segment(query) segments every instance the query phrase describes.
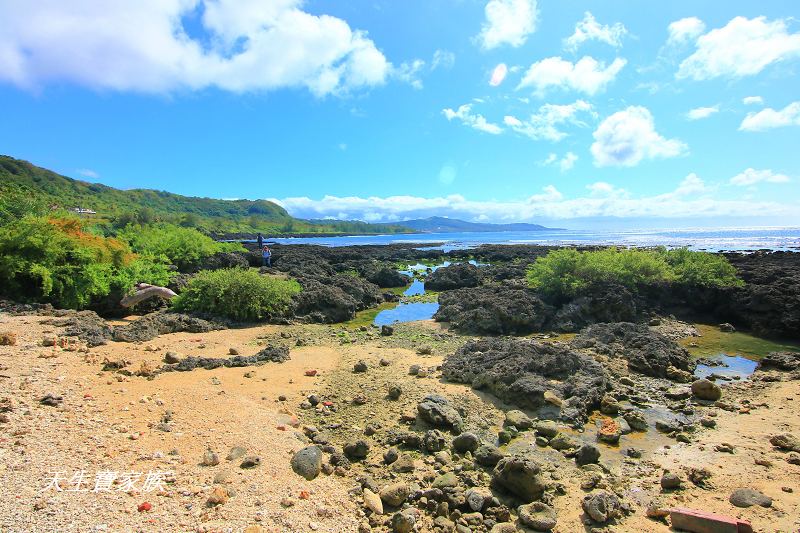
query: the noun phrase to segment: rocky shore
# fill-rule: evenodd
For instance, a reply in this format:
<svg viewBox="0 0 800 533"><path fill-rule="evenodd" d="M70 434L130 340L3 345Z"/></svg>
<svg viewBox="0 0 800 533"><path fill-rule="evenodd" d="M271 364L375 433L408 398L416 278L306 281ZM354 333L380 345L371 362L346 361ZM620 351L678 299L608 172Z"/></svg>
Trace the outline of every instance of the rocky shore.
<svg viewBox="0 0 800 533"><path fill-rule="evenodd" d="M756 373L735 380L720 373L698 379L695 367L724 364L692 355L692 346L704 341L692 322L709 323L723 335L742 328L764 336L797 336L798 254L731 255L747 286L682 296L660 286L636 295L612 286L595 286L570 301L552 301L524 285L525 266L547 252L546 246L487 246L448 254L401 245L334 249L309 246L276 246L272 275L291 275L304 287L289 313L268 324L240 324L161 310L123 319L10 303L0 305L0 479L8 497L0 500L0 528L4 531L284 531L601 532L667 531L679 523L688 531L706 519L721 531L740 520L760 532L798 530L800 521L800 419L793 404L800 399L800 353L790 347L764 353ZM427 285L440 292L437 319L379 328L350 321L360 313L395 300L412 278L397 272L408 264L474 259L483 266L452 265L429 275ZM203 269L260 262L256 254L231 254L213 259ZM161 473L156 487L143 483L152 472Z"/></svg>

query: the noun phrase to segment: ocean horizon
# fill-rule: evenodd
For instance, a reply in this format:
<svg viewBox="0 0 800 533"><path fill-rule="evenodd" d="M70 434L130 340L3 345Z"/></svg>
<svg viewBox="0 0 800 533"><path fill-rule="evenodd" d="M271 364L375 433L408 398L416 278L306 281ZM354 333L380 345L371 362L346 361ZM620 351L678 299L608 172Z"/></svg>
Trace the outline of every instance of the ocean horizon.
<svg viewBox="0 0 800 533"><path fill-rule="evenodd" d="M385 245L409 243L434 246L445 251L475 247L484 244L521 244L563 246L576 245L613 245L639 247L663 246L668 247L681 247L712 252L769 250L776 251L800 251L800 227L753 227L749 228L697 228L630 230L579 230L575 229L532 231L426 233L274 238L268 241L280 244L310 244L333 247L364 245Z"/></svg>

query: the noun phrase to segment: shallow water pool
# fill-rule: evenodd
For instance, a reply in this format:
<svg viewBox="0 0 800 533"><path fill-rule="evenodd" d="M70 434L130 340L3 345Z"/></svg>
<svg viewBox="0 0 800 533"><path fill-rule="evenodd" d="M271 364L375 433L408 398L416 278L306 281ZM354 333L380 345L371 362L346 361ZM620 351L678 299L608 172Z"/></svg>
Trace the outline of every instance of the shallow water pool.
<svg viewBox="0 0 800 533"><path fill-rule="evenodd" d="M439 307L439 303L401 303L394 308L381 311L377 314L374 320L374 324L378 326L401 322L407 322L431 319Z"/></svg>

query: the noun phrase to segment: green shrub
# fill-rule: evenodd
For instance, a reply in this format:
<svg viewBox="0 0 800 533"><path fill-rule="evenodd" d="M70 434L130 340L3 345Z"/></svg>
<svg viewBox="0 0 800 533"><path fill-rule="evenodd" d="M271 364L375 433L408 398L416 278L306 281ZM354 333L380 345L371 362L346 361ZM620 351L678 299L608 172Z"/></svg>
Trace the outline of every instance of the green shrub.
<svg viewBox="0 0 800 533"><path fill-rule="evenodd" d="M239 321L255 321L286 315L290 309L292 297L301 291L300 285L296 281L262 275L255 269L222 269L213 271L202 271L190 280L187 286L176 299L172 299L175 310L199 312L230 318Z"/></svg>
<svg viewBox="0 0 800 533"><path fill-rule="evenodd" d="M682 283L688 285L704 287L744 286L744 282L737 277L735 268L723 255L692 251L684 248L661 252L674 271L677 279Z"/></svg>
<svg viewBox="0 0 800 533"><path fill-rule="evenodd" d="M137 282L164 284L169 282L171 274L163 265L153 264L132 254L126 243L87 232L80 220L28 216L0 228L0 293L16 300L49 302L59 307L80 309L88 307L94 302L113 293L124 294Z"/></svg>
<svg viewBox="0 0 800 533"><path fill-rule="evenodd" d="M557 297L569 297L577 295L588 286L596 283L607 282L620 284L634 291L642 286L668 282L689 286L718 287L727 286L738 286L743 283L736 276L735 269L723 256L681 249L668 251L664 249L647 250L607 248L602 250L581 252L573 249L555 250L540 258L528 268L527 277L530 286L546 294Z"/></svg>
<svg viewBox="0 0 800 533"><path fill-rule="evenodd" d="M134 252L158 263L175 265L182 271L190 270L195 267L204 259L219 252L244 250L239 243L220 243L195 229L168 224L156 224L154 225L129 225L117 233L118 238L126 242Z"/></svg>

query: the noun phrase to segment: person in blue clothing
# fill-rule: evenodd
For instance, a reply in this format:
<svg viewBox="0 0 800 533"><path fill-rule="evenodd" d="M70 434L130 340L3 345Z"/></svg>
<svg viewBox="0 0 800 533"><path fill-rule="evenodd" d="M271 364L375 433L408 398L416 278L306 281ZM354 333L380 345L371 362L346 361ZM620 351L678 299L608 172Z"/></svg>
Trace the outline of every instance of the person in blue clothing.
<svg viewBox="0 0 800 533"><path fill-rule="evenodd" d="M271 251L269 247L265 245L262 249L263 266L271 267Z"/></svg>
<svg viewBox="0 0 800 533"><path fill-rule="evenodd" d="M259 249L263 248L264 244L264 240L263 235L259 232L257 236L257 244Z"/></svg>

